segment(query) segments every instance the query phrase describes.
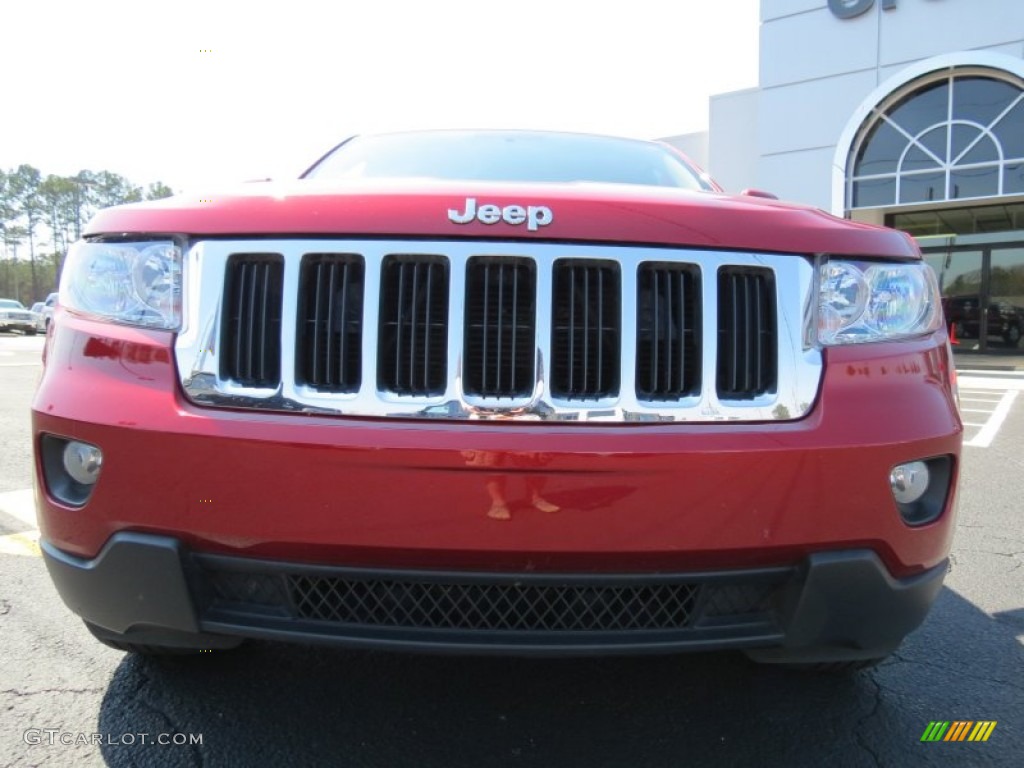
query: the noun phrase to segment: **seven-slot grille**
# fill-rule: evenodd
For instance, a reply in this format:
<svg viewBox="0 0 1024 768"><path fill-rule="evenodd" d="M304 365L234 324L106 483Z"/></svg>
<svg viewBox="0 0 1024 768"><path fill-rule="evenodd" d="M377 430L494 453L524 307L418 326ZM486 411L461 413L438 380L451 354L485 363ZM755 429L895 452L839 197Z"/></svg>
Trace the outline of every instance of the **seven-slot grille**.
<svg viewBox="0 0 1024 768"><path fill-rule="evenodd" d="M447 385L448 262L444 257L395 255L386 257L383 265L380 297L381 317L378 338L378 386L383 390L405 395L429 395L442 393Z"/></svg>
<svg viewBox="0 0 1024 768"><path fill-rule="evenodd" d="M221 376L251 387L275 387L280 378L283 258L276 255L261 255L237 254L229 260L227 268L227 287L225 291L221 362Z"/></svg>
<svg viewBox="0 0 1024 768"><path fill-rule="evenodd" d="M621 322L620 310L619 266L615 261L562 259L554 264L552 359L552 394L563 399L596 399L618 395L619 386Z"/></svg>
<svg viewBox="0 0 1024 768"><path fill-rule="evenodd" d="M464 385L466 393L476 397L507 398L526 397L531 394L535 381L535 350L536 288L535 265L531 259L506 257L473 257L467 262L466 283L466 318L464 334Z"/></svg>
<svg viewBox="0 0 1024 768"><path fill-rule="evenodd" d="M771 272L763 269L744 269L728 267L719 272L719 345L717 386L720 396L738 399L751 398L764 394L774 387L775 383L777 353L776 349L774 289Z"/></svg>
<svg viewBox="0 0 1024 768"><path fill-rule="evenodd" d="M696 394L700 385L700 358L697 353L700 334L700 309L697 270L691 265L647 262L639 267L637 312L638 334L636 369L637 392L653 400L671 400Z"/></svg>
<svg viewBox="0 0 1024 768"><path fill-rule="evenodd" d="M297 356L297 374L300 382L324 391L345 393L357 391L361 382L363 297L364 293L364 266L361 256L348 254L310 254L304 258L300 272L300 284Z"/></svg>
<svg viewBox="0 0 1024 768"><path fill-rule="evenodd" d="M780 372L779 357L791 359L804 341L798 332L780 336L780 327L799 330L811 266L800 258L658 249L532 245L526 253L506 244L475 252L471 243L437 243L421 250L408 250L410 243L312 242L294 246L283 240L264 253L252 253L254 243L231 251L229 245L211 244L226 255L217 323L219 343L192 343L196 353L216 349L210 359L180 357L186 391L198 401L261 408L312 409L357 415L499 418L503 410L549 418L612 420L695 420L796 418L812 403L821 369L813 363ZM219 283L214 261L203 276L205 283ZM779 313L791 313L783 327ZM199 306L211 306L206 293Z"/></svg>

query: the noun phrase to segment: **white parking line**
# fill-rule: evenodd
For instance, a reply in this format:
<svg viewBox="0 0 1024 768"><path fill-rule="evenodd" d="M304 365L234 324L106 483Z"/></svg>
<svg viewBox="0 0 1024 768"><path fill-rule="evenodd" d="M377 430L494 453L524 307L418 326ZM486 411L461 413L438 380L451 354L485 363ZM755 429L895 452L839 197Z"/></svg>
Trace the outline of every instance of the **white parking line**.
<svg viewBox="0 0 1024 768"><path fill-rule="evenodd" d="M970 369L958 369L958 383L961 414L973 420L963 422L964 427L972 430L972 437L963 441L965 446L987 448L992 444L1011 409L1018 392L1024 390L1024 371L986 371Z"/></svg>
<svg viewBox="0 0 1024 768"><path fill-rule="evenodd" d="M966 390L971 392L991 394L991 390L1024 390L1024 378L1018 377L997 377L989 375L982 376L978 375L963 375L964 372L960 371L957 378L958 384L962 392Z"/></svg>
<svg viewBox="0 0 1024 768"><path fill-rule="evenodd" d="M35 512L33 489L28 489L0 493L0 512L4 513L35 529L37 524L36 511Z"/></svg>
<svg viewBox="0 0 1024 768"><path fill-rule="evenodd" d="M999 429L1009 413L1019 390L1007 390L987 421L975 437L963 444L975 447L989 447L997 434Z"/></svg>

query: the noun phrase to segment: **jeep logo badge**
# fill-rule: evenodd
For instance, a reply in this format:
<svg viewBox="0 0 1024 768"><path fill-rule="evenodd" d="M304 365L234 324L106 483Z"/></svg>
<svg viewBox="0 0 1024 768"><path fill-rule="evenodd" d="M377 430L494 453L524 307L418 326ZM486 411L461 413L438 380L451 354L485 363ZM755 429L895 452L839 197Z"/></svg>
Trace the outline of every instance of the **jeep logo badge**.
<svg viewBox="0 0 1024 768"><path fill-rule="evenodd" d="M484 224L492 225L502 221L511 225L520 225L526 222L528 231L536 231L541 227L551 224L553 220L553 212L547 206L532 206L510 205L503 207L492 204L484 204L477 207L477 202L475 198L467 198L465 204L465 210L461 212L456 209L448 209L448 220L458 224L469 224L475 219Z"/></svg>

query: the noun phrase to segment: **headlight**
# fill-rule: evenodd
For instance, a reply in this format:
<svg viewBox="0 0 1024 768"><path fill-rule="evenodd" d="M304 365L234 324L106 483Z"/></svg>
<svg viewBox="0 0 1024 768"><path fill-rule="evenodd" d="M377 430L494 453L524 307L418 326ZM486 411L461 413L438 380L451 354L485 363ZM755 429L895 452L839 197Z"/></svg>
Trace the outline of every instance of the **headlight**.
<svg viewBox="0 0 1024 768"><path fill-rule="evenodd" d="M115 243L77 242L69 252L61 281L59 302L68 309L101 319L133 325L176 330L181 325L182 265L182 250L171 241Z"/></svg>
<svg viewBox="0 0 1024 768"><path fill-rule="evenodd" d="M924 263L892 264L831 260L821 265L818 310L818 339L824 346L900 339L932 332L942 327L943 317L937 280L931 267Z"/></svg>

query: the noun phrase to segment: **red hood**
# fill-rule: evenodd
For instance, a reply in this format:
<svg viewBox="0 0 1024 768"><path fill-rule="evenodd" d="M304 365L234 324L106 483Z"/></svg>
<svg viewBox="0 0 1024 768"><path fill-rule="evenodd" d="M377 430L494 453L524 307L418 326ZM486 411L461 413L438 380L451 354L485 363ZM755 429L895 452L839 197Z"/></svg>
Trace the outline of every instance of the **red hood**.
<svg viewBox="0 0 1024 768"><path fill-rule="evenodd" d="M817 209L758 198L626 185L572 184L568 185L417 181L353 182L302 180L285 183L259 182L208 195L182 195L158 201L114 207L99 212L87 226L85 235L161 233L200 236L418 236L449 239L461 237L656 244L765 251L919 258L917 247L909 237L896 231L838 219ZM448 210L465 211L467 198L475 199L478 205L547 206L552 212L552 222L531 232L526 224L482 223L457 224L449 220Z"/></svg>

